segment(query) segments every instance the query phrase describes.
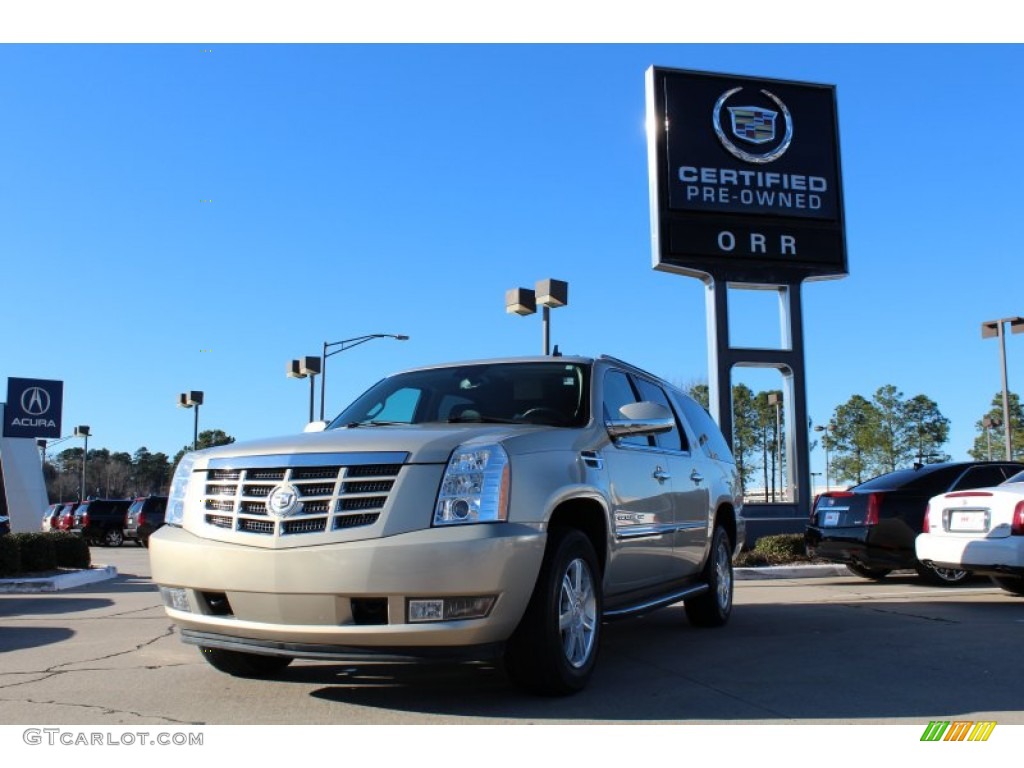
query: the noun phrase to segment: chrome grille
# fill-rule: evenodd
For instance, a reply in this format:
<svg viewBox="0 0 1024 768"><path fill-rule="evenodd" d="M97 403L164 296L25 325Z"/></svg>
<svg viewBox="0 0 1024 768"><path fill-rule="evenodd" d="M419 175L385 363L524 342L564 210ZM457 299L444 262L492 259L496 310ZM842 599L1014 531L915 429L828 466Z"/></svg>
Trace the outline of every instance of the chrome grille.
<svg viewBox="0 0 1024 768"><path fill-rule="evenodd" d="M212 467L204 473L204 497L205 520L208 525L261 536L290 536L323 533L373 525L377 522L403 465L399 463L368 463L369 454L362 454L350 464L326 462L322 465L314 464L311 456L283 457L253 457L250 462L263 465L244 467L245 459L235 460L243 466ZM269 513L266 504L274 488L282 483L288 483L296 490L298 505L287 517L279 518ZM284 467L291 460L310 465ZM329 458L345 460L346 455L332 454ZM404 455L391 453L386 456L404 459Z"/></svg>

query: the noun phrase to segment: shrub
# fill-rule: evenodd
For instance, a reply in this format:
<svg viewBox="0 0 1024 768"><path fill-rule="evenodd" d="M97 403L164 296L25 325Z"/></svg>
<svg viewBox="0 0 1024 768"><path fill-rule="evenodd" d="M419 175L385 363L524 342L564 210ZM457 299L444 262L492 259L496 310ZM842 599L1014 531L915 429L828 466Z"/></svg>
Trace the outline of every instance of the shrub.
<svg viewBox="0 0 1024 768"><path fill-rule="evenodd" d="M55 531L48 534L52 538L55 554L56 567L65 568L85 569L91 567L91 553L88 543L80 536L64 531Z"/></svg>
<svg viewBox="0 0 1024 768"><path fill-rule="evenodd" d="M803 534L794 533L764 536L758 539L753 550L763 555L770 561L787 562L805 561L807 559Z"/></svg>
<svg viewBox="0 0 1024 768"><path fill-rule="evenodd" d="M13 535L0 536L0 578L11 577L21 572L21 564L20 549L17 541Z"/></svg>
<svg viewBox="0 0 1024 768"><path fill-rule="evenodd" d="M51 536L41 532L21 532L12 534L6 537L14 540L20 552L21 571L26 573L55 570L56 566L55 547Z"/></svg>

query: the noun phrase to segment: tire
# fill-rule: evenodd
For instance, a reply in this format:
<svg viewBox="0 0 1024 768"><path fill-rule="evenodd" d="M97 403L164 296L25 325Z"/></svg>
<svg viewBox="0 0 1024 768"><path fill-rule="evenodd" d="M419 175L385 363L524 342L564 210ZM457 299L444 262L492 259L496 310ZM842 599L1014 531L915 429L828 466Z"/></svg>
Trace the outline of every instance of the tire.
<svg viewBox="0 0 1024 768"><path fill-rule="evenodd" d="M104 532L102 540L103 546L110 547L120 547L123 543L124 539L123 534L119 529L111 528Z"/></svg>
<svg viewBox="0 0 1024 768"><path fill-rule="evenodd" d="M959 586L969 581L971 574L968 570L931 567L922 563L918 563L915 568L920 578L928 584L936 586Z"/></svg>
<svg viewBox="0 0 1024 768"><path fill-rule="evenodd" d="M543 563L531 598L520 624L506 645L505 654L506 671L514 684L533 693L549 696L562 696L578 692L587 685L596 664L600 638L603 603L601 576L596 554L589 539L577 529L556 529L551 531Z"/></svg>
<svg viewBox="0 0 1024 768"><path fill-rule="evenodd" d="M1024 577L1000 576L990 576L991 580L995 585L1008 592L1015 595L1024 595Z"/></svg>
<svg viewBox="0 0 1024 768"><path fill-rule="evenodd" d="M233 676L247 678L262 678L273 677L290 665L293 659L289 657L262 655L201 646L199 649L204 659L217 670Z"/></svg>
<svg viewBox="0 0 1024 768"><path fill-rule="evenodd" d="M700 627L718 627L727 623L731 614L733 599L733 574L731 541L728 534L722 526L716 526L713 534L711 552L704 570L703 577L710 589L694 598L685 601L686 616L692 625Z"/></svg>
<svg viewBox="0 0 1024 768"><path fill-rule="evenodd" d="M859 577L875 581L879 581L885 578L891 571L890 569L878 568L873 568L854 563L847 563L846 568L853 574Z"/></svg>

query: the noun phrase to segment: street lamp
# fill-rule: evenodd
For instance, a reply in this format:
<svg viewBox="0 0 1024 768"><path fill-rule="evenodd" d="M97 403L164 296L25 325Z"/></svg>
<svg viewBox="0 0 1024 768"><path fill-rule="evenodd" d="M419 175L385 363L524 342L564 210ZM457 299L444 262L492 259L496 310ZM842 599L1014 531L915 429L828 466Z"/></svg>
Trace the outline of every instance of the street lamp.
<svg viewBox="0 0 1024 768"><path fill-rule="evenodd" d="M286 367L286 375L291 378L309 378L310 382L309 415L309 422L312 422L314 417L314 403L315 377L321 373L321 361L320 357L314 356L305 356L298 359L294 359L289 362Z"/></svg>
<svg viewBox="0 0 1024 768"><path fill-rule="evenodd" d="M88 446L88 437L91 435L89 426L84 425L75 427L74 432L74 437L84 437L84 444L82 464L80 494L79 500L83 503L86 499L85 493L86 485L86 466Z"/></svg>
<svg viewBox="0 0 1024 768"><path fill-rule="evenodd" d="M390 338L400 341L408 340L410 336L398 334L370 334L336 342L324 342L323 347L321 371L321 390L319 419L323 422L325 413L326 362L328 357L335 355L376 338Z"/></svg>
<svg viewBox="0 0 1024 768"><path fill-rule="evenodd" d="M779 471L779 495L785 498L785 489L782 485L782 392L768 392L768 405L775 405L775 449ZM772 482L775 483L775 472L772 472Z"/></svg>
<svg viewBox="0 0 1024 768"><path fill-rule="evenodd" d="M985 415L982 420L982 425L986 432L987 454L987 458L990 462L992 459L992 450L991 435L992 429L1000 427L1003 423L999 420Z"/></svg>
<svg viewBox="0 0 1024 768"><path fill-rule="evenodd" d="M823 446L825 450L826 462L825 481L826 479L826 492L830 490L830 460L829 456L830 430L835 430L835 424L831 422L827 425L819 425L814 427L815 431L824 432L823 442Z"/></svg>
<svg viewBox="0 0 1024 768"><path fill-rule="evenodd" d="M177 407L188 408L194 408L194 428L192 450L196 450L198 439L198 430L199 408L203 403L205 394L201 391L191 391L184 393L179 393Z"/></svg>
<svg viewBox="0 0 1024 768"><path fill-rule="evenodd" d="M550 309L568 305L568 282L554 279L537 280L534 290L523 288L510 289L506 291L506 313L524 316L535 313L537 305L541 305L543 309L542 317L543 323L543 355L550 355Z"/></svg>
<svg viewBox="0 0 1024 768"><path fill-rule="evenodd" d="M1002 377L1002 389L1004 432L1005 442L1006 460L1012 460L1011 417L1010 419L1005 346L1005 335L1004 324L1009 323L1012 333L1019 333L1024 332L1024 317L1017 316L1003 318L996 320L983 322L981 328L982 338L998 337L1000 344L1000 354Z"/></svg>

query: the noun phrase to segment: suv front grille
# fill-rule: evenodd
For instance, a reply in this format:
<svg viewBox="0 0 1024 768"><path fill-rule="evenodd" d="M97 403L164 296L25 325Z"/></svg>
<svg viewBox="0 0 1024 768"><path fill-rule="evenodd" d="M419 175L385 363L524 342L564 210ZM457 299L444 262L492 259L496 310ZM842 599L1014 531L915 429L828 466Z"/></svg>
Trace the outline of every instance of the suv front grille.
<svg viewBox="0 0 1024 768"><path fill-rule="evenodd" d="M398 463L258 468L212 468L203 473L205 496L202 502L207 525L262 536L290 536L344 530L373 525L379 518L402 466ZM284 517L272 512L267 506L274 489L285 484L294 489L297 498L295 506Z"/></svg>

